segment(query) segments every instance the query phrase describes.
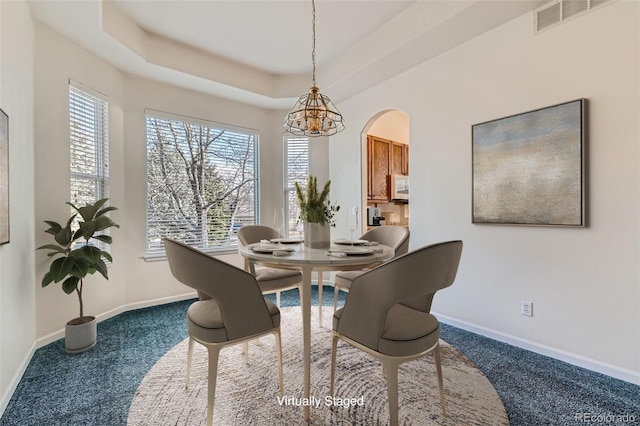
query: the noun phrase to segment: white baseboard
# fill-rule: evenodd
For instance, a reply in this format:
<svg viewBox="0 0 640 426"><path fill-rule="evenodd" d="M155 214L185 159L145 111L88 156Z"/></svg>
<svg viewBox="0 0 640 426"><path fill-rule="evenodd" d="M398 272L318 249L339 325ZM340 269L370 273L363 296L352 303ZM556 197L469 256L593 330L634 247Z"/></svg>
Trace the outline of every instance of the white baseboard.
<svg viewBox="0 0 640 426"><path fill-rule="evenodd" d="M0 419L5 411L9 403L11 398L15 391L29 364L34 354L37 346L33 344L25 357L20 365L19 369L15 372L11 380L0 401Z"/></svg>
<svg viewBox="0 0 640 426"><path fill-rule="evenodd" d="M477 334L505 343L568 363L583 368L638 385L640 385L640 373L579 355L562 350L526 340L519 337L500 332L441 314L432 312L441 322Z"/></svg>
<svg viewBox="0 0 640 426"><path fill-rule="evenodd" d="M9 404L11 398L24 374L34 354L37 349L64 337L64 328L55 332L36 340L22 362L18 370L11 379L10 384L2 396L0 403L0 418ZM98 322L108 319L122 313L133 310L175 302L198 297L195 292L185 294L181 295L155 299L147 301L128 304L111 310L96 316Z"/></svg>
<svg viewBox="0 0 640 426"><path fill-rule="evenodd" d="M618 367L582 356L529 341L521 338L480 326L442 314L433 312L441 322L457 327L461 329L543 355L566 362L570 364L603 374L638 385L640 385L640 373ZM37 340L25 357L18 370L14 375L0 402L0 418L4 412L12 396L37 349L64 337L64 328ZM197 297L196 293L189 293L180 295L127 304L111 310L97 316L99 322L115 316L123 312L185 300Z"/></svg>
<svg viewBox="0 0 640 426"><path fill-rule="evenodd" d="M195 292L180 295L154 299L142 302L138 302L124 305L103 313L96 315L97 322L100 322L113 317L119 314L133 310L155 306L189 299L198 297ZM37 348L42 347L59 339L64 337L64 328L41 338L37 339L35 346Z"/></svg>

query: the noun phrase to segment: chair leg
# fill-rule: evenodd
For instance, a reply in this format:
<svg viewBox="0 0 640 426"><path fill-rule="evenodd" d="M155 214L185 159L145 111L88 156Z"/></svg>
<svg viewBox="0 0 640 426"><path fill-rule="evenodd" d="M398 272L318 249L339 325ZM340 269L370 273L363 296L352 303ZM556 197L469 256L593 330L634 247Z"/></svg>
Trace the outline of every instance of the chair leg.
<svg viewBox="0 0 640 426"><path fill-rule="evenodd" d="M188 348L187 362L186 377L185 388L187 388L189 383L191 366L192 364L192 358L194 346L194 339L191 337L189 337Z"/></svg>
<svg viewBox="0 0 640 426"><path fill-rule="evenodd" d="M334 395L335 369L336 365L336 359L337 345L338 337L334 335L332 339L331 363L330 382L330 394L332 398Z"/></svg>
<svg viewBox="0 0 640 426"><path fill-rule="evenodd" d="M248 356L249 347L248 342L244 342L243 345L243 352L245 360L245 364L249 364L249 354Z"/></svg>
<svg viewBox="0 0 640 426"><path fill-rule="evenodd" d="M386 370L387 377L388 399L389 406L390 426L398 426L398 369L399 363L392 359L383 360L385 372Z"/></svg>
<svg viewBox="0 0 640 426"><path fill-rule="evenodd" d="M209 346L208 349L209 360L208 373L208 394L207 417L207 426L212 426L214 404L215 398L215 393L217 376L217 372L219 353L221 348L216 346Z"/></svg>
<svg viewBox="0 0 640 426"><path fill-rule="evenodd" d="M284 397L284 390L283 371L282 356L281 339L281 335L280 328L276 328L278 329L273 333L275 334L276 344L277 358L279 374L280 394L281 398Z"/></svg>
<svg viewBox="0 0 640 426"><path fill-rule="evenodd" d="M333 308L333 312L335 313L337 309L337 304L339 288L334 284L334 289Z"/></svg>
<svg viewBox="0 0 640 426"><path fill-rule="evenodd" d="M435 362L438 379L440 398L441 411L443 416L446 416L445 405L445 399L442 372L441 365L440 346L438 342L433 352L435 361Z"/></svg>
<svg viewBox="0 0 640 426"><path fill-rule="evenodd" d="M323 275L322 271L318 271L318 297L319 319L319 327L322 327L322 316L323 294Z"/></svg>

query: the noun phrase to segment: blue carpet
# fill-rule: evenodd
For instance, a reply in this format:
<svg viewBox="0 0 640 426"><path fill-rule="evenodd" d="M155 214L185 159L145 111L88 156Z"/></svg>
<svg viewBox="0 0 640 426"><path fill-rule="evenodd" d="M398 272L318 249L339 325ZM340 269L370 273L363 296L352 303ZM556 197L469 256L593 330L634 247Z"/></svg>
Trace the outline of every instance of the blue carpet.
<svg viewBox="0 0 640 426"><path fill-rule="evenodd" d="M185 317L187 308L194 300L190 300L127 312L98 324L98 344L90 351L76 355L66 355L62 339L37 350L0 421L1 426L56 425L126 425L129 406L139 383L147 372L168 350L187 337ZM441 337L462 352L479 367L492 383L503 401L512 426L602 424L621 425L640 424L640 387L580 368L443 324ZM282 306L299 306L299 296L296 289L282 294ZM325 287L323 302L324 306L332 306L333 287ZM317 292L312 293L312 303L317 306ZM344 303L345 293L341 293L340 303Z"/></svg>

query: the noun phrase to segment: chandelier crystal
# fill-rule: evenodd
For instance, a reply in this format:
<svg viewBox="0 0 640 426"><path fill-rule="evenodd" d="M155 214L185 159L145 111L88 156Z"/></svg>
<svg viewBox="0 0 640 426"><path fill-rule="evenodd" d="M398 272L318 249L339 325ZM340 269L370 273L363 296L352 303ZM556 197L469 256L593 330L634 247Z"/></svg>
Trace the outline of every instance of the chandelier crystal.
<svg viewBox="0 0 640 426"><path fill-rule="evenodd" d="M308 93L301 96L285 118L283 126L286 130L297 136L308 136L312 137L323 136L331 136L345 129L342 116L328 96L321 94L316 84L315 43L315 0L312 0L312 60L313 70L312 85Z"/></svg>

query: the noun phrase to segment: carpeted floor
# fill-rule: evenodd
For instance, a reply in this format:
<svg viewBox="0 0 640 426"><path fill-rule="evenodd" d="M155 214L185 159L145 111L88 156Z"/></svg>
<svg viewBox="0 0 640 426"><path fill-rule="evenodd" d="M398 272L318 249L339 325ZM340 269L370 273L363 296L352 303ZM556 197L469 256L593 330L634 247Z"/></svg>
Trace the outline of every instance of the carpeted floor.
<svg viewBox="0 0 640 426"><path fill-rule="evenodd" d="M191 301L184 301L125 313L98 324L99 342L91 351L77 355L69 355L64 352L64 342L60 340L37 350L0 421L1 426L56 425L126 425L131 401L144 376L163 355L187 337L185 321L186 311ZM640 387L579 368L443 324L441 337L475 363L491 382L500 396L509 417L510 424L515 426L604 424L611 425L640 424ZM296 306L299 302L297 291L293 290L283 297L282 306ZM332 288L326 286L323 303L329 307L332 303ZM312 302L317 305L316 294Z"/></svg>
<svg viewBox="0 0 640 426"><path fill-rule="evenodd" d="M245 363L241 345L225 348L219 361L213 424L231 426L307 425L303 418L303 410L294 400L300 398L303 387L302 338L302 324L300 307L282 307L281 314L283 354L284 395L291 403L279 402L275 342L274 336L267 336L249 344L249 363ZM443 341L441 345L443 377L446 403L446 418L441 413L434 357L429 356L401 365L399 371L399 415L402 424L463 425L508 425L507 415L499 396L487 378L462 354ZM340 342L337 352L335 397L361 399L359 404L329 407L326 398L331 398L330 382L331 333L329 328L319 326L317 314L311 318L311 395L317 403L311 408L310 425L383 425L389 423L387 391L380 362L352 346ZM186 338L161 358L146 375L136 392L129 411L128 426L142 426L163 424L197 426L204 424L207 401L207 351L202 345L195 344L189 387L185 389L187 342ZM331 324L332 307L323 307L323 324Z"/></svg>

